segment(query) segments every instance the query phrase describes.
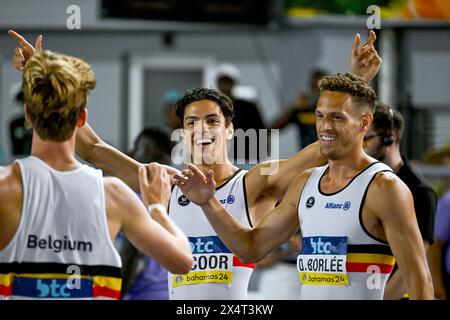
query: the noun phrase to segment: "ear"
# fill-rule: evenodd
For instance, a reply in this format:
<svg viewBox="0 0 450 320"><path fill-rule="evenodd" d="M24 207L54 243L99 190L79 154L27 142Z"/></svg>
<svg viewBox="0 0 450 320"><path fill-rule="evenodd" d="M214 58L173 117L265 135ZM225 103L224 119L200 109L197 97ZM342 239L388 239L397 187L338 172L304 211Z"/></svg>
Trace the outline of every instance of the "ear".
<svg viewBox="0 0 450 320"><path fill-rule="evenodd" d="M29 129L32 128L32 123L30 118L29 111L27 104L25 102L23 109L24 107L25 124L25 128Z"/></svg>
<svg viewBox="0 0 450 320"><path fill-rule="evenodd" d="M395 130L391 130L391 135L392 135L394 139L394 143L398 144L400 143L399 139L400 141L399 137L399 133L398 131L394 129Z"/></svg>
<svg viewBox="0 0 450 320"><path fill-rule="evenodd" d="M370 127L373 121L373 114L369 112L365 113L361 116L360 124L361 128L363 131L367 131Z"/></svg>
<svg viewBox="0 0 450 320"><path fill-rule="evenodd" d="M87 109L84 109L81 113L76 125L77 128L80 128L85 125L85 124L87 120Z"/></svg>
<svg viewBox="0 0 450 320"><path fill-rule="evenodd" d="M226 129L226 138L227 140L231 140L233 136L234 132L234 127L233 123L230 123Z"/></svg>

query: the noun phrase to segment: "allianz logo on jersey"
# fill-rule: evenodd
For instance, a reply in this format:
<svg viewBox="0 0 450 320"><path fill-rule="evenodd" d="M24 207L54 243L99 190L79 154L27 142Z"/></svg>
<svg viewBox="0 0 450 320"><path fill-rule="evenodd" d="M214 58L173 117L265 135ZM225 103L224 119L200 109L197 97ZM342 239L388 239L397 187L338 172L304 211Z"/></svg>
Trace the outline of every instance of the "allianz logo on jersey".
<svg viewBox="0 0 450 320"><path fill-rule="evenodd" d="M325 207L323 208L328 209L341 209L345 211L349 210L351 206L351 202L349 201L347 201L343 203L338 203L330 202L326 203Z"/></svg>

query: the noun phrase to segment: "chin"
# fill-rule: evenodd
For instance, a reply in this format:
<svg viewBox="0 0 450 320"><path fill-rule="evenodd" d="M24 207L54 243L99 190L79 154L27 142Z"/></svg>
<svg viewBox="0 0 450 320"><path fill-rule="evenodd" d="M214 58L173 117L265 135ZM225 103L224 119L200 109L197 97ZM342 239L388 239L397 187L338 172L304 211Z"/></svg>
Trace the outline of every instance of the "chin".
<svg viewBox="0 0 450 320"><path fill-rule="evenodd" d="M323 150L325 149L321 147L320 150L321 155L330 160L334 160L338 159L338 155L336 151L334 150Z"/></svg>

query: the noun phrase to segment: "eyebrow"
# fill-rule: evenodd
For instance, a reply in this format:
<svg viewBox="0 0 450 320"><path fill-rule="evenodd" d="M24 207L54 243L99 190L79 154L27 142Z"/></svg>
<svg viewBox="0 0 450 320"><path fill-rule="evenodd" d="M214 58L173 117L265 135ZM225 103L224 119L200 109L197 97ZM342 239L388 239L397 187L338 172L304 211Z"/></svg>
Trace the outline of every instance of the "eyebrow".
<svg viewBox="0 0 450 320"><path fill-rule="evenodd" d="M345 115L344 114L343 112L324 112L316 109L316 111L314 112L323 114L325 113L331 116L341 115Z"/></svg>
<svg viewBox="0 0 450 320"><path fill-rule="evenodd" d="M220 117L220 115L216 113L211 114L206 115L205 119L206 118L217 117ZM191 120L196 120L200 118L194 116L190 116L186 118L185 121L189 120L193 119Z"/></svg>

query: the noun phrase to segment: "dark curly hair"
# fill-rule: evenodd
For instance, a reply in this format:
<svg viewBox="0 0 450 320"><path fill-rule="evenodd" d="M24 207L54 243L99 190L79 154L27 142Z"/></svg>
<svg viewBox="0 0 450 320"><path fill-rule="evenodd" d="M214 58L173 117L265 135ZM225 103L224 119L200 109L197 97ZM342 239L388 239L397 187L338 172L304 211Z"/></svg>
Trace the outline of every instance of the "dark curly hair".
<svg viewBox="0 0 450 320"><path fill-rule="evenodd" d="M196 88L186 92L175 104L176 111L176 115L182 128L183 126L184 114L186 106L191 103L196 101L203 100L210 100L216 102L219 106L225 118L225 125L227 126L231 123L234 116L234 109L232 100L227 96L214 89L202 88Z"/></svg>
<svg viewBox="0 0 450 320"><path fill-rule="evenodd" d="M353 96L355 104L361 108L365 107L369 107L372 113L374 113L377 99L377 96L375 92L368 84L365 80L360 77L350 73L337 73L339 74L323 77L319 82L319 87L321 92L326 91L335 91L348 93Z"/></svg>

